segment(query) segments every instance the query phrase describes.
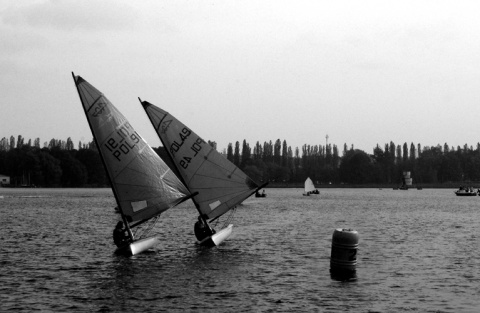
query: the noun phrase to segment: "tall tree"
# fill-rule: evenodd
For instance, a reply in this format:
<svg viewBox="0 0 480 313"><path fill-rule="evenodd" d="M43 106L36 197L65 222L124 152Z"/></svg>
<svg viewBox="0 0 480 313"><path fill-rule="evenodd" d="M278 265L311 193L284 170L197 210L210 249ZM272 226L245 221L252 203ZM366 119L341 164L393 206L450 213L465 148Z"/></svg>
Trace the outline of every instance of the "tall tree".
<svg viewBox="0 0 480 313"><path fill-rule="evenodd" d="M23 146L24 142L24 138L20 135L18 135L17 146L17 148L21 148Z"/></svg>
<svg viewBox="0 0 480 313"><path fill-rule="evenodd" d="M410 146L410 158L411 162L414 162L416 157L415 144L414 146L413 141Z"/></svg>
<svg viewBox="0 0 480 313"><path fill-rule="evenodd" d="M263 161L267 163L272 162L273 162L273 145L271 140L267 143L268 142L264 142L263 155Z"/></svg>
<svg viewBox="0 0 480 313"><path fill-rule="evenodd" d="M406 142L403 145L403 161L404 163L407 162L408 158L408 146Z"/></svg>
<svg viewBox="0 0 480 313"><path fill-rule="evenodd" d="M234 161L233 152L232 142L228 144L227 153L227 159L232 162Z"/></svg>
<svg viewBox="0 0 480 313"><path fill-rule="evenodd" d="M233 163L237 166L241 165L240 164L240 145L239 141L236 141L235 146L234 154L233 159Z"/></svg>
<svg viewBox="0 0 480 313"><path fill-rule="evenodd" d="M244 165L246 161L250 159L251 157L251 150L249 145L244 138L243 142L242 147L241 164Z"/></svg>
<svg viewBox="0 0 480 313"><path fill-rule="evenodd" d="M10 150L16 149L15 148L15 140L14 136L11 136L10 139Z"/></svg>
<svg viewBox="0 0 480 313"><path fill-rule="evenodd" d="M280 139L277 139L274 145L274 163L277 165L281 165L281 143Z"/></svg>
<svg viewBox="0 0 480 313"><path fill-rule="evenodd" d="M73 150L74 150L74 146L73 142L69 136L67 139L67 140L66 144L65 149L70 151Z"/></svg>
<svg viewBox="0 0 480 313"><path fill-rule="evenodd" d="M400 145L398 145L396 151L396 163L399 164L401 163L402 157L402 150Z"/></svg>

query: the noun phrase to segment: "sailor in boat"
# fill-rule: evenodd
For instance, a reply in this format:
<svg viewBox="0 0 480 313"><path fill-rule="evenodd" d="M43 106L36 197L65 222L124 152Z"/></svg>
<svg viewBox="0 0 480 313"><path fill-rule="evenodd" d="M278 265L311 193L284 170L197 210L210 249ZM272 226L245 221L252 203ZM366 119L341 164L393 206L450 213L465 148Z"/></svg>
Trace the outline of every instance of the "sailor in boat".
<svg viewBox="0 0 480 313"><path fill-rule="evenodd" d="M125 229L123 229L123 222L121 221L119 221L116 226L113 232L113 238L114 242L117 247L120 247L130 242L130 238L129 237L126 233Z"/></svg>
<svg viewBox="0 0 480 313"><path fill-rule="evenodd" d="M194 228L194 232L196 237L198 241L201 241L206 238L215 234L215 230L209 227L209 225L203 220L201 216L198 216L198 221L195 223Z"/></svg>

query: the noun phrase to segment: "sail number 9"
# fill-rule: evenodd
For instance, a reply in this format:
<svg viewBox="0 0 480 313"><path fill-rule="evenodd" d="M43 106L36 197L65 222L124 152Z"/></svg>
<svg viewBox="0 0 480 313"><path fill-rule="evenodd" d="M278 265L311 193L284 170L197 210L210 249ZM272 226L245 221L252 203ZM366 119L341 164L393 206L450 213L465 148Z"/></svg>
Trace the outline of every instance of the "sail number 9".
<svg viewBox="0 0 480 313"><path fill-rule="evenodd" d="M202 148L201 144L206 142L202 138L197 138L189 148L194 152L194 156L185 156L179 158L179 164L183 169L187 169L189 164L191 163L193 158L200 152ZM180 139L179 142L175 141L170 145L170 152L173 158L183 145L187 139L192 133L188 128L184 127L179 134Z"/></svg>
<svg viewBox="0 0 480 313"><path fill-rule="evenodd" d="M191 133L192 132L188 129L184 127L179 134L181 141L182 142L178 143L175 141L171 144L170 149L171 154L174 155L180 148Z"/></svg>
<svg viewBox="0 0 480 313"><path fill-rule="evenodd" d="M199 153L202 148L203 147L199 144L205 143L204 139L198 138L195 143L191 146L191 150L193 150L195 152L194 157Z"/></svg>
<svg viewBox="0 0 480 313"><path fill-rule="evenodd" d="M140 142L140 137L131 127L127 122L126 124L122 125L120 129L116 132L112 134L110 138L106 140L105 146L112 154L118 161L121 161L121 156L126 155L134 148L136 144Z"/></svg>
<svg viewBox="0 0 480 313"><path fill-rule="evenodd" d="M179 163L182 168L186 169L191 162L193 158L201 151L202 147L200 144L204 143L204 140L200 138L197 138L197 139L190 148L196 153L192 156L194 157L187 157L186 156L181 159Z"/></svg>

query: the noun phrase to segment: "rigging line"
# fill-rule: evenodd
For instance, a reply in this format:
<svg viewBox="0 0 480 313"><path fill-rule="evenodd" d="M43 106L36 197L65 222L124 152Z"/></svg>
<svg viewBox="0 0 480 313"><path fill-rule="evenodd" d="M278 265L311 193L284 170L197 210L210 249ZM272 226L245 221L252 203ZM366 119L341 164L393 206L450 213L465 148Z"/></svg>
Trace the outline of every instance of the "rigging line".
<svg viewBox="0 0 480 313"><path fill-rule="evenodd" d="M160 214L149 220L148 221L147 223L140 227L138 227L135 229L135 233L134 234L136 238L138 232L139 234L138 238L143 238L148 237L151 231L154 227L160 216Z"/></svg>
<svg viewBox="0 0 480 313"><path fill-rule="evenodd" d="M233 220L234 213L236 212L237 206L234 207L234 208L230 210L230 213L226 220L223 224L221 228L225 228L227 226L232 222L229 221ZM220 215L212 220L211 223L215 222L214 225L215 228L220 222L220 220L219 218L224 215Z"/></svg>
<svg viewBox="0 0 480 313"><path fill-rule="evenodd" d="M148 237L150 233L153 229L159 219L160 215L158 215L153 219L152 220L151 225L147 225L146 230L145 230L143 235L146 237Z"/></svg>

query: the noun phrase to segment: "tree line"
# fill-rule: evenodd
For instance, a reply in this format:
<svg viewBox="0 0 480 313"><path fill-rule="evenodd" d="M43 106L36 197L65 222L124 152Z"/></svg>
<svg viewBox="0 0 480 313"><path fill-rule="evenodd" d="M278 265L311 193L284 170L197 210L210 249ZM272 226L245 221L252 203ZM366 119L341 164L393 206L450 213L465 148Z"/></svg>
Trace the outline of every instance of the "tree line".
<svg viewBox="0 0 480 313"><path fill-rule="evenodd" d="M242 145L238 140L235 144L229 143L223 154L231 161L258 182L270 182L274 185L302 184L308 176L317 184L346 184L354 185L375 184L379 185L390 184L401 184L404 171L410 171L415 184L434 184L450 182L480 181L480 143L474 148L468 145L453 147L448 145L426 146L411 144L396 145L392 141L383 146L377 145L370 154L366 152L344 144L341 154L336 144L316 145L304 145L300 148L292 149L285 140L278 139L274 142L257 142L252 148L244 139ZM65 141L56 139L52 139L41 146L39 138L27 141L21 136L0 139L0 174L10 176L11 186L32 185L43 187L104 187L110 185L94 142L83 143L79 142L76 148L70 137ZM176 171L163 147L153 148L171 168ZM215 148L216 143L208 141Z"/></svg>

